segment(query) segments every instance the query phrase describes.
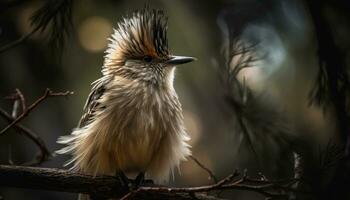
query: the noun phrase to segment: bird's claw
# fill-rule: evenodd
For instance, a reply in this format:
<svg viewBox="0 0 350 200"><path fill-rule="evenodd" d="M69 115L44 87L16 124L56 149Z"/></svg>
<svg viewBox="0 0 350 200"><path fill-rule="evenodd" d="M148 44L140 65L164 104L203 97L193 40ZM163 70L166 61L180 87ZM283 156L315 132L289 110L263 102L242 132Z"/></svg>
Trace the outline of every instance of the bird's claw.
<svg viewBox="0 0 350 200"><path fill-rule="evenodd" d="M124 187L129 191L135 190L136 189L142 185L145 184L153 184L153 181L148 179L145 179L145 175L144 172L140 172L136 177L134 180L128 178L122 171L118 171L116 174L116 175L119 179L123 187Z"/></svg>
<svg viewBox="0 0 350 200"><path fill-rule="evenodd" d="M123 187L128 188L126 189L130 191L130 187L131 189L133 185L132 180L131 180L126 176L124 172L120 171L117 171L116 174L116 176L120 181Z"/></svg>
<svg viewBox="0 0 350 200"><path fill-rule="evenodd" d="M138 187L144 183L145 179L145 174L142 172L140 172L136 177L134 183L135 186Z"/></svg>

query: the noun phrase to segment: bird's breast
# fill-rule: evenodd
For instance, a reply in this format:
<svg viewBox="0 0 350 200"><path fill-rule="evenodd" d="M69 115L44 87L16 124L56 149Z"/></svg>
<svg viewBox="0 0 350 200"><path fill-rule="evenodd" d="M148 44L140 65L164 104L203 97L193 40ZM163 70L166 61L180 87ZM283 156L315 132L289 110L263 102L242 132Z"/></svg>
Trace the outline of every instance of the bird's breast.
<svg viewBox="0 0 350 200"><path fill-rule="evenodd" d="M114 160L118 163L119 168L126 170L136 168L142 168L138 170L144 170L151 161L158 149L161 143L168 142L167 137L171 134L177 134L180 128L182 121L181 108L177 98L176 93L160 91L154 88L149 89L141 88L136 88L131 91L124 91L110 96L108 110L105 117L105 126L109 126L104 130L110 130L104 135L108 135L106 142L108 143L109 151L113 153Z"/></svg>

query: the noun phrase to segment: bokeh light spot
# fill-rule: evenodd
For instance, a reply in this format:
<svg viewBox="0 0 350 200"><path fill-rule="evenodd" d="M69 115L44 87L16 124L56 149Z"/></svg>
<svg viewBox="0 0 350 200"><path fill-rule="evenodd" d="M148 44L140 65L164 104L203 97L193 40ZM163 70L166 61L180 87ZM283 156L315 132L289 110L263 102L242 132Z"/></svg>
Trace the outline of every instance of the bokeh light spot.
<svg viewBox="0 0 350 200"><path fill-rule="evenodd" d="M112 32L112 24L109 20L102 17L97 16L93 16L88 18L80 24L79 28L78 29L79 39L80 43L84 49L90 52L100 52L106 49L107 45L107 39L110 35Z"/></svg>

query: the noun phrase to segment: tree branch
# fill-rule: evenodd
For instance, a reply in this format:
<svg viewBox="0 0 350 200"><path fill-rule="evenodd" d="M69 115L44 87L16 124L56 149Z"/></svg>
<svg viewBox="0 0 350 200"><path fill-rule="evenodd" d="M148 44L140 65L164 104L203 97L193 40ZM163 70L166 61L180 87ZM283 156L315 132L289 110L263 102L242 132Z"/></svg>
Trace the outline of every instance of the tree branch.
<svg viewBox="0 0 350 200"><path fill-rule="evenodd" d="M28 128L20 124L16 124L14 125L18 132L19 132L24 134L38 146L40 150L40 152L39 156L32 161L22 164L25 165L35 165L40 163L46 160L51 154L44 141L35 133ZM11 115L1 108L0 109L0 116L1 116L7 120L9 122L15 121L14 120Z"/></svg>
<svg viewBox="0 0 350 200"><path fill-rule="evenodd" d="M288 199L288 193L294 191L290 186L299 180L294 179L278 181L271 181L249 178L245 173L242 177L236 172L219 181L215 184L195 187L168 187L147 183L130 192L117 177L109 176L93 176L60 169L38 168L0 165L0 185L5 186L22 188L47 190L76 193L83 193L93 195L103 199L107 198L138 199L187 199L211 199L216 200L219 198L212 196L208 196L207 193L212 191L229 190L237 190L254 191L266 197L274 199Z"/></svg>
<svg viewBox="0 0 350 200"><path fill-rule="evenodd" d="M56 96L66 96L74 93L69 91L63 92L54 92L47 88L43 96L42 96L33 103L27 108L23 112L23 113L14 120L0 132L0 135L4 133L24 118L35 108L42 102L49 97Z"/></svg>
<svg viewBox="0 0 350 200"><path fill-rule="evenodd" d="M190 158L201 168L208 173L209 177L215 182L213 183L217 183L218 181L217 177L216 177L212 171L203 164L195 157L191 155Z"/></svg>
<svg viewBox="0 0 350 200"><path fill-rule="evenodd" d="M118 178L111 176L97 176L95 177L70 171L58 169L39 168L15 166L0 165L0 185L3 186L32 189L48 190L75 193L82 193L94 195L101 197L108 198L115 197L119 198L128 193L128 190L124 187L122 183ZM142 199L144 200L157 198L158 199L194 199L189 193L176 193L166 190L165 187L156 192L156 186L153 190L152 187L147 187L148 189L144 191L139 191L132 199ZM205 200L206 199L218 200L218 198L200 194L196 198Z"/></svg>
<svg viewBox="0 0 350 200"><path fill-rule="evenodd" d="M26 103L25 97L19 89L16 89L16 93L6 98L14 101L14 105L12 111L12 116L6 111L0 107L0 116L4 118L10 124L2 131L5 132L8 128L14 127L17 132L24 134L38 146L40 150L38 154L31 161L20 164L30 166L37 165L47 160L51 155L51 154L45 143L38 135L28 128L22 125L18 124L20 120L21 120L25 117L35 108L42 102L47 98L51 96L67 96L73 93L69 91L63 92L53 92L49 89L46 89L45 94L34 102L34 103L27 108ZM22 110L22 114L17 117L17 115L19 108L19 103L21 103ZM13 164L11 158L9 158L10 164Z"/></svg>

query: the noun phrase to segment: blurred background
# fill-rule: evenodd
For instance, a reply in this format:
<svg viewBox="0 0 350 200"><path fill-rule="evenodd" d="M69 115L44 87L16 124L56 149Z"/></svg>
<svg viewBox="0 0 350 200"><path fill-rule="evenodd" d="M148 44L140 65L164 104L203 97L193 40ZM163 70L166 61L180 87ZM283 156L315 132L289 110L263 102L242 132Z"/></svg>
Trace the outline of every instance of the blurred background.
<svg viewBox="0 0 350 200"><path fill-rule="evenodd" d="M47 87L55 91L74 91L74 95L66 97L49 98L31 113L23 122L43 139L52 153L62 147L55 142L59 136L69 134L77 124L82 114L82 109L91 88L91 83L101 76L101 69L108 38L119 20L126 14L143 7L148 2L151 7L163 9L169 17L168 30L169 46L173 54L197 57L198 61L179 67L176 72L175 86L183 107L186 127L191 137L193 155L220 178L224 177L236 169L242 170L247 169L249 174L253 176L261 172L270 179L288 178L293 176L293 150L291 144L299 143L310 147L310 151L321 148L331 140L338 140L332 112L324 112L322 108L310 104L310 92L314 86L318 71L317 46L312 21L306 4L300 0L223 0L215 1L181 0L176 1L158 0L141 1L135 0L76 0L72 12L73 29L68 30L68 35L62 49L56 49L47 39L48 29L42 33L37 32L17 46L0 53L0 107L11 113L12 101L4 99L18 88L23 92L29 105L42 95ZM239 80L248 86L259 101L248 107L249 114L254 116L254 122L248 124L254 132L248 140L236 127L236 117L225 100L225 87L218 69L225 59L223 48L227 37L227 27L240 33L240 39L245 42L257 44L252 52L258 58L253 67L242 70L238 76ZM45 1L35 0L0 0L0 47L32 31L31 20L33 13L41 7ZM12 129L0 136L0 164L9 164L9 154L15 163L21 163L32 159L38 148L24 136ZM181 175L176 172L169 184L179 186L193 186L213 183L207 173L190 160L181 164ZM76 199L76 194L9 188L0 188L0 194L5 200L18 199ZM347 17L333 7L324 7L338 43L344 49L349 48L349 29ZM40 165L46 167L63 168L63 163L70 157L58 155ZM260 195L251 192L237 191L224 194L230 197L245 199L263 199ZM1 119L0 127L6 127L7 121ZM260 111L253 106L259 106Z"/></svg>

